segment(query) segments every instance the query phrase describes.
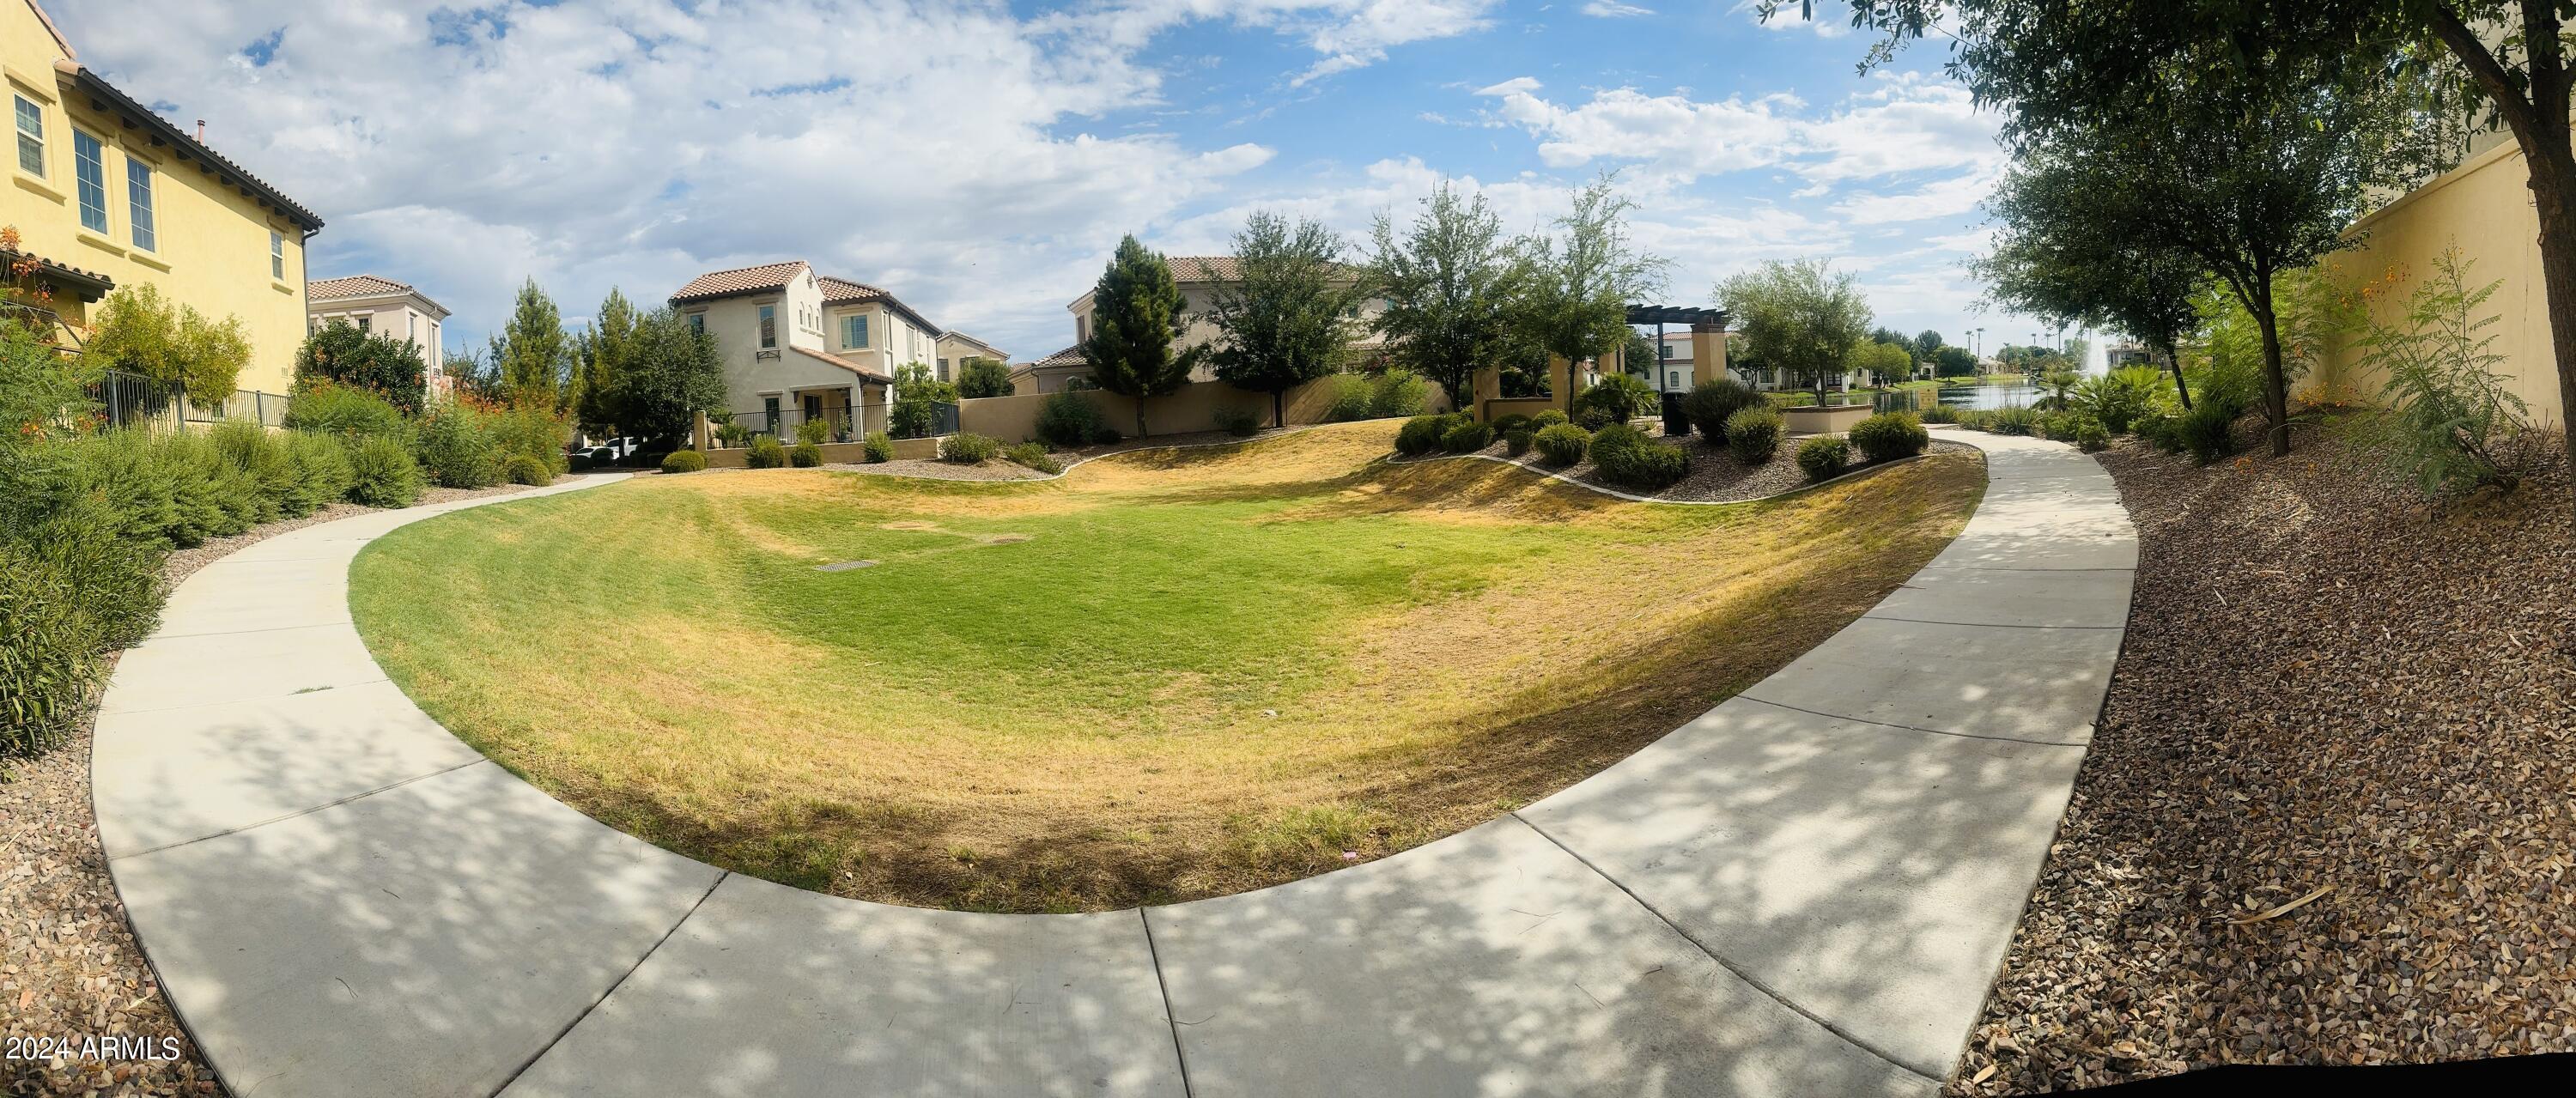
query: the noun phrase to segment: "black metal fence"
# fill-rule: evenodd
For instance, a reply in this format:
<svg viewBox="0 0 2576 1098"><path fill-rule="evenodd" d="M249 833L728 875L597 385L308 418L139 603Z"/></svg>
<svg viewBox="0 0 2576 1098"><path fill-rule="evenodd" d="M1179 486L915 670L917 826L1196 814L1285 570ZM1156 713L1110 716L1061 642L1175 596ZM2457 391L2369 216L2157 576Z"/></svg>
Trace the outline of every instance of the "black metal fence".
<svg viewBox="0 0 2576 1098"><path fill-rule="evenodd" d="M174 427L189 423L210 423L239 418L269 426L282 426L288 405L287 396L252 390L238 390L224 398L201 402L190 397L183 386L112 369L85 386L86 394L107 425L119 427L155 424Z"/></svg>
<svg viewBox="0 0 2576 1098"><path fill-rule="evenodd" d="M794 405L713 418L717 436L713 444L719 449L746 445L751 438L766 434L791 443L798 440L801 428L810 421L824 426L824 442L856 442L872 431L887 431L895 438L942 437L959 433L959 406L952 402L929 402L930 412L926 429L895 430L889 427L893 405L880 403L855 406L828 406L813 411Z"/></svg>

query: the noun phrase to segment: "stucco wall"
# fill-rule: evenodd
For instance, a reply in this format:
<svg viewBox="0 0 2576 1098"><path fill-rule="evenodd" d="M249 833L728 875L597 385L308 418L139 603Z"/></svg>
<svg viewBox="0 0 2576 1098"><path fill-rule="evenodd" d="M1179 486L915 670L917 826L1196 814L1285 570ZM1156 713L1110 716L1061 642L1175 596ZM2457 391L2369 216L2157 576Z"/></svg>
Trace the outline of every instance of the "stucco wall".
<svg viewBox="0 0 2576 1098"><path fill-rule="evenodd" d="M2490 349L2507 357L2504 366L2512 391L2527 403L2535 423L2558 424L2560 401L2537 244L2538 225L2524 160L2517 146L2503 143L2356 223L2354 231L2365 236L2362 246L2328 257L2325 267L2347 289L2396 276L2374 295L2368 308L2374 323L2402 324L2410 295L2433 271L2434 260L2446 248L2456 247L2471 264L2466 272L2472 287L2502 280L2484 308L2501 319L2487 331L2497 337ZM2377 401L2383 378L2356 365L2358 355L2347 340L2300 385L2306 397Z"/></svg>
<svg viewBox="0 0 2576 1098"><path fill-rule="evenodd" d="M212 317L239 316L252 347L251 361L236 380L241 389L285 393L294 357L306 334L302 231L191 164L181 164L169 147L154 149L147 134L91 110L86 98L69 95L53 67L61 51L26 3L0 3L0 61L8 92L29 97L44 117L45 171L39 176L19 169L13 119L6 144L5 167L11 185L0 188L0 223L17 227L25 250L63 264L103 274L122 287L146 283ZM72 132L75 125L102 140L109 227L104 235L80 227ZM148 164L153 170L155 246L148 251L134 248L126 188L128 159ZM284 237L284 278L270 274L270 232ZM224 134L215 132L209 141L220 149Z"/></svg>

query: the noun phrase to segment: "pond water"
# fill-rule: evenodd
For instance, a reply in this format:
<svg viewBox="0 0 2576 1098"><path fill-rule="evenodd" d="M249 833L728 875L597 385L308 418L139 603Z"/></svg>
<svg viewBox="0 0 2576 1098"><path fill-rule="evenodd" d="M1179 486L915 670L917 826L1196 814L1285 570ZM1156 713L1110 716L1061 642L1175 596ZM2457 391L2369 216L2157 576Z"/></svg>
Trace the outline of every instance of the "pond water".
<svg viewBox="0 0 2576 1098"><path fill-rule="evenodd" d="M1920 410L1934 402L1959 410L1990 410L1999 408L2030 406L2042 395L2037 387L2025 381L2006 384L1979 384L1942 387L1936 390L1916 389L1876 394L1872 402L1878 411L1903 410Z"/></svg>

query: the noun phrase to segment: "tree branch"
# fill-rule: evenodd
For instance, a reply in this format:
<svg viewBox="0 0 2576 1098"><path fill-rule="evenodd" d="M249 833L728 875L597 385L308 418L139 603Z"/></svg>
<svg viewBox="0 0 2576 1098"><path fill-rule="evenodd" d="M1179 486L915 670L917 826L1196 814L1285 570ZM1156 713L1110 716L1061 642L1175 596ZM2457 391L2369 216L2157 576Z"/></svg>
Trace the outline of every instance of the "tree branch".
<svg viewBox="0 0 2576 1098"><path fill-rule="evenodd" d="M2460 60L2480 87L2485 89L2512 130L2528 150L2535 148L2539 121L2538 108L2514 89L2509 74L2496 57L2447 3L2433 5L2431 20L2434 33ZM2543 0L2524 0L2526 10Z"/></svg>

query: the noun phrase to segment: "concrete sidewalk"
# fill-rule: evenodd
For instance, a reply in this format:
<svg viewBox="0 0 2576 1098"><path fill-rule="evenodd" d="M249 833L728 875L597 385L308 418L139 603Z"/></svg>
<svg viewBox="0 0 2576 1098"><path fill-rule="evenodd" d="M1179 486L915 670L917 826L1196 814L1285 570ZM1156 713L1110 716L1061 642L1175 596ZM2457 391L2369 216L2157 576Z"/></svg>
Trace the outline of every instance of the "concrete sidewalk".
<svg viewBox="0 0 2576 1098"><path fill-rule="evenodd" d="M367 540L452 507L368 515L282 534L205 569L175 594L160 633L121 661L96 733L94 789L103 845L136 931L180 1015L235 1094L252 1095L1462 1095L1934 1094L1963 1047L2064 807L2120 646L2137 543L2108 474L2064 445L1944 431L1987 451L1990 489L1966 531L1903 589L1787 668L1599 775L1496 821L1374 863L1256 892L1156 908L1068 916L968 914L854 902L729 874L632 840L548 798L456 741L384 679L347 621L346 568Z"/></svg>

